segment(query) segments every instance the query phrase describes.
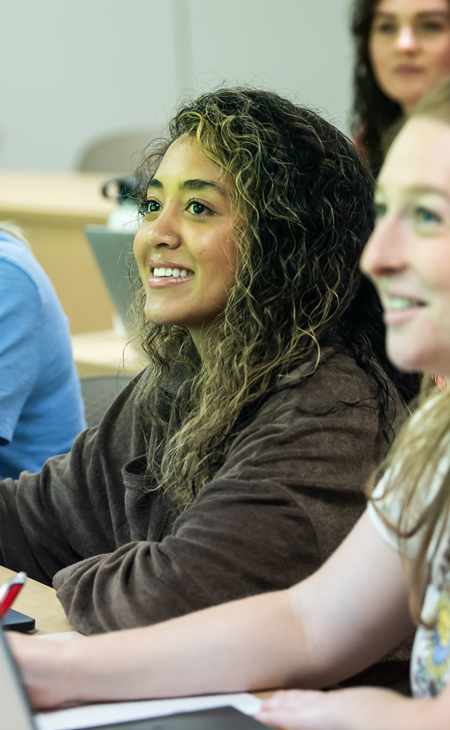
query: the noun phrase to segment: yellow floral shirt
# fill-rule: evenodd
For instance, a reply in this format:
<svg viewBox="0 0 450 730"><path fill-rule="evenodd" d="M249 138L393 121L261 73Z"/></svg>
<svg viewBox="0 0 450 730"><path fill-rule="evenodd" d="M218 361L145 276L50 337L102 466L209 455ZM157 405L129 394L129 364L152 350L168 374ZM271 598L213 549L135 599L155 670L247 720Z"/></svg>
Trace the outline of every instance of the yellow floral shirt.
<svg viewBox="0 0 450 730"><path fill-rule="evenodd" d="M450 524L441 520L437 526L436 533L428 552L428 558L431 566L430 583L427 589L422 609L422 620L435 624L435 628L429 630L420 625L416 632L410 666L411 689L414 696L425 698L439 695L450 680L450 565L449 561L450 549ZM387 542L398 550L400 545L397 536L387 528L377 511L381 511L391 523L396 524L400 513L400 506L393 492L383 499L384 488L388 475L387 473L376 486L373 496L377 498L376 507L370 502L367 509L372 522L379 533ZM421 487L421 504L416 504L416 515L435 495L450 467L450 458L443 457L434 473ZM415 559L422 535L418 533L407 541L406 546L408 557Z"/></svg>

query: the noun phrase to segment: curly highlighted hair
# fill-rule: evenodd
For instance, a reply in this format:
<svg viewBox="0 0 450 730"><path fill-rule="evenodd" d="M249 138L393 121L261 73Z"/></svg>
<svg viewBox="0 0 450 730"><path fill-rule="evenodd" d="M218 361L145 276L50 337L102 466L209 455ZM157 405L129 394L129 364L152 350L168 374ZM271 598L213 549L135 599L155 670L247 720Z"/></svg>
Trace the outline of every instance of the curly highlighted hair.
<svg viewBox="0 0 450 730"><path fill-rule="evenodd" d="M313 112L297 106L272 92L241 88L226 88L205 94L180 109L169 124L170 140L149 153L142 167L150 178L170 144L182 135L194 135L205 154L234 182L233 204L241 221L234 233L238 261L236 275L225 309L205 334L205 349L200 360L187 329L179 326L159 326L144 319L144 290L138 293L137 305L142 343L154 366L140 400L145 419L156 419L160 432L158 449L149 455L149 466L178 513L187 507L221 465L235 436L284 375L313 355L319 362L320 346L339 333L360 363L374 377L378 385L382 424L387 412L387 388L382 368L389 370L408 398L416 386L387 364L384 352L384 334L378 300L371 284L362 278L357 264L373 224L373 181L350 140ZM161 392L176 366L186 373L182 391L188 393L187 405L174 428L158 407Z"/></svg>

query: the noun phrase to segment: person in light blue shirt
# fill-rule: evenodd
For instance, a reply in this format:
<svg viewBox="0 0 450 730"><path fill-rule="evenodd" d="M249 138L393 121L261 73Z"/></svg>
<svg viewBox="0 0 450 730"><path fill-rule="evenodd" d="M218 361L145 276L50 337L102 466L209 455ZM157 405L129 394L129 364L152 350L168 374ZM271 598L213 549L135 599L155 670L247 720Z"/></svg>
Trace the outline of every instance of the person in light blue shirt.
<svg viewBox="0 0 450 730"><path fill-rule="evenodd" d="M17 231L11 225L0 223L0 480L8 477L17 478L22 470L38 472L47 458L70 450L74 437L86 427L80 384L73 360L68 320L50 281Z"/></svg>

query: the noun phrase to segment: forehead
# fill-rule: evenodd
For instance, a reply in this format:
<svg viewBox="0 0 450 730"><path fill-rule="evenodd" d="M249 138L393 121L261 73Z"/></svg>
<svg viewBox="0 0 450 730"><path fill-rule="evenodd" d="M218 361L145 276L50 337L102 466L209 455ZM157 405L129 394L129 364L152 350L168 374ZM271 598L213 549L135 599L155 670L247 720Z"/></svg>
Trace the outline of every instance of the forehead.
<svg viewBox="0 0 450 730"><path fill-rule="evenodd" d="M379 187L387 192L398 192L404 189L421 186L430 186L442 188L450 195L450 125L443 122L421 118L417 118L407 123L395 140L390 149L379 177Z"/></svg>
<svg viewBox="0 0 450 730"><path fill-rule="evenodd" d="M420 13L443 12L449 12L449 4L448 0L381 0L375 7L375 13L385 13L399 15L415 15Z"/></svg>
<svg viewBox="0 0 450 730"><path fill-rule="evenodd" d="M207 179L219 181L221 177L221 169L206 156L196 138L188 135L182 135L170 145L163 158L155 174L158 179L166 176L171 177L196 178Z"/></svg>

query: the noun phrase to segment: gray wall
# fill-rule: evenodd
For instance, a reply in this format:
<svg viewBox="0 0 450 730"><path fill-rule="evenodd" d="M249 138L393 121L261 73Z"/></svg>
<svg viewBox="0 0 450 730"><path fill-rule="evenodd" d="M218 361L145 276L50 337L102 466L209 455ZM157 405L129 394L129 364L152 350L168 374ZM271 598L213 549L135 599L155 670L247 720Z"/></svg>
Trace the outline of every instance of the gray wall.
<svg viewBox="0 0 450 730"><path fill-rule="evenodd" d="M221 83L250 83L270 89L317 109L343 129L347 129L352 55L348 32L349 0L119 0L0 0L2 35L0 47L0 167L4 169L67 171L74 169L81 151L92 139L103 135L160 125L170 114L178 94L204 91Z"/></svg>

